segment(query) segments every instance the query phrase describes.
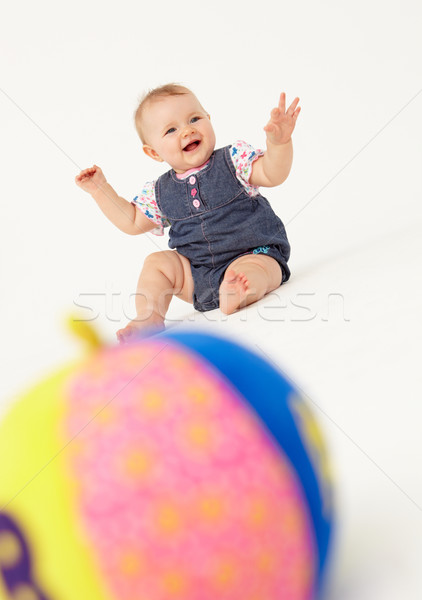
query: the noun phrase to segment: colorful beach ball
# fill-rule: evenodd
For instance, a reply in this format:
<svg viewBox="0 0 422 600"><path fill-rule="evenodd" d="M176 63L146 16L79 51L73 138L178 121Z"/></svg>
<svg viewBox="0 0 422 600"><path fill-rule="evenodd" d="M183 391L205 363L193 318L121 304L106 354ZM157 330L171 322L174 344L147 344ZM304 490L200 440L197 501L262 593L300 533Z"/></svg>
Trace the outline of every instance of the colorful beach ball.
<svg viewBox="0 0 422 600"><path fill-rule="evenodd" d="M175 331L116 347L99 347L87 358L46 379L15 403L0 426L0 599L12 600L310 600L320 593L332 525L331 487L326 455L320 433L309 408L291 383L263 358L236 343L204 333Z"/></svg>

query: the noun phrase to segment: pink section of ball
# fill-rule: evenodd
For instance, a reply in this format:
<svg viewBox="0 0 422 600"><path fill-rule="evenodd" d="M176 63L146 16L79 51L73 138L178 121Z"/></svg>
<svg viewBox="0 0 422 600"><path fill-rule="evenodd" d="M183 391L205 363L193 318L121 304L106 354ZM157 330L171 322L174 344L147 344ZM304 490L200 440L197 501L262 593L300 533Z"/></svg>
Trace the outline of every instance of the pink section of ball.
<svg viewBox="0 0 422 600"><path fill-rule="evenodd" d="M67 436L78 436L67 449L70 470L77 485L77 509L103 576L116 600L167 600L172 597L187 600L305 600L311 597L315 573L315 554L309 519L293 469L258 419L228 382L204 361L168 343L150 340L137 345L108 350L94 360L72 381L68 391Z"/></svg>

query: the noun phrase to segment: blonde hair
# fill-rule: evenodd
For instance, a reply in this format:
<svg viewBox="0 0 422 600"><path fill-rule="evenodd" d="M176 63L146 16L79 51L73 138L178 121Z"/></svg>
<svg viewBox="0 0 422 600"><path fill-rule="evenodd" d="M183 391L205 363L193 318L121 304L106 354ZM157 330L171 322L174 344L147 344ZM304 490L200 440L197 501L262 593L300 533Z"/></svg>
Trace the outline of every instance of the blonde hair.
<svg viewBox="0 0 422 600"><path fill-rule="evenodd" d="M142 115L147 104L152 102L155 100L168 96L175 96L187 94L192 94L191 90L182 85L175 83L169 83L150 90L142 96L139 104L134 114L135 127L142 142L144 145L146 143L145 136L142 129Z"/></svg>

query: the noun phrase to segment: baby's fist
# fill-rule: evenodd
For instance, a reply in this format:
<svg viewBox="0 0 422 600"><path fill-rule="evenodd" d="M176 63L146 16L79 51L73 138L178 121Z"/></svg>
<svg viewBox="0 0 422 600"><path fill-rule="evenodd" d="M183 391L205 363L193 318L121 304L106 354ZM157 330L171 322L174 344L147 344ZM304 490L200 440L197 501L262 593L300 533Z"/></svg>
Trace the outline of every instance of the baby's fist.
<svg viewBox="0 0 422 600"><path fill-rule="evenodd" d="M92 166L94 167L83 170L80 174L75 177L75 181L78 186L88 193L92 194L98 190L106 183L106 179L102 171L97 165Z"/></svg>

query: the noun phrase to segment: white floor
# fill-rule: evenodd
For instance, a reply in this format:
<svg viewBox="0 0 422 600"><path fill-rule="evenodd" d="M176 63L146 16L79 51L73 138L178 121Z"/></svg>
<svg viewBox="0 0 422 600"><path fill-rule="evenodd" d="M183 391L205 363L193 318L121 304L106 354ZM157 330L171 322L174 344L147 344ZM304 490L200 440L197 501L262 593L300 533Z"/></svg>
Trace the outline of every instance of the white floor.
<svg viewBox="0 0 422 600"><path fill-rule="evenodd" d="M219 147L242 137L257 147L266 144L262 129L280 92L300 96L303 108L294 134L294 165L287 182L265 194L285 224L292 247L290 282L259 303L227 318L218 311L202 314L175 300L168 314L168 327L204 328L237 339L281 367L308 398L324 432L335 473L337 528L325 600L420 600L422 596L422 380L421 357L422 329L422 150L421 141L422 83L420 75L420 3L413 0L341 3L326 0L296 4L244 1L242 7L217 0L213 11L188 1L175 4L164 0L149 7L127 0L112 9L98 0L75 0L66 10L51 0L34 4L26 0L11 6L2 27L0 61L1 266L0 413L4 412L25 388L81 354L80 345L65 332L64 318L77 307L93 320L106 339L114 344L114 332L133 315L133 295L141 263L149 252L167 248L167 238L124 236L105 220L92 200L73 184L79 169L98 163L121 195L131 200L145 181L165 170L142 155L130 116L143 89L176 79L194 88L211 113ZM200 30L201 45L193 50L184 37ZM210 39L200 29L206 22ZM259 89L250 85L259 76Z"/></svg>
<svg viewBox="0 0 422 600"><path fill-rule="evenodd" d="M183 327L213 331L241 342L282 368L307 398L320 424L327 443L335 476L336 515L336 531L325 598L329 600L398 600L419 600L422 593L422 576L420 565L422 550L422 493L421 460L422 384L420 346L422 338L421 317L422 298L419 263L422 252L420 222L378 237L366 244L353 246L337 255L297 267L290 281L261 302L229 317L222 315L218 310L203 314L192 311L184 302L174 301L169 314L168 327ZM8 364L17 370L5 373L2 384L18 390L18 363L9 359ZM48 372L45 359L34 364ZM400 276L394 277L394 270L400 270ZM400 247L400 261L395 257Z"/></svg>

